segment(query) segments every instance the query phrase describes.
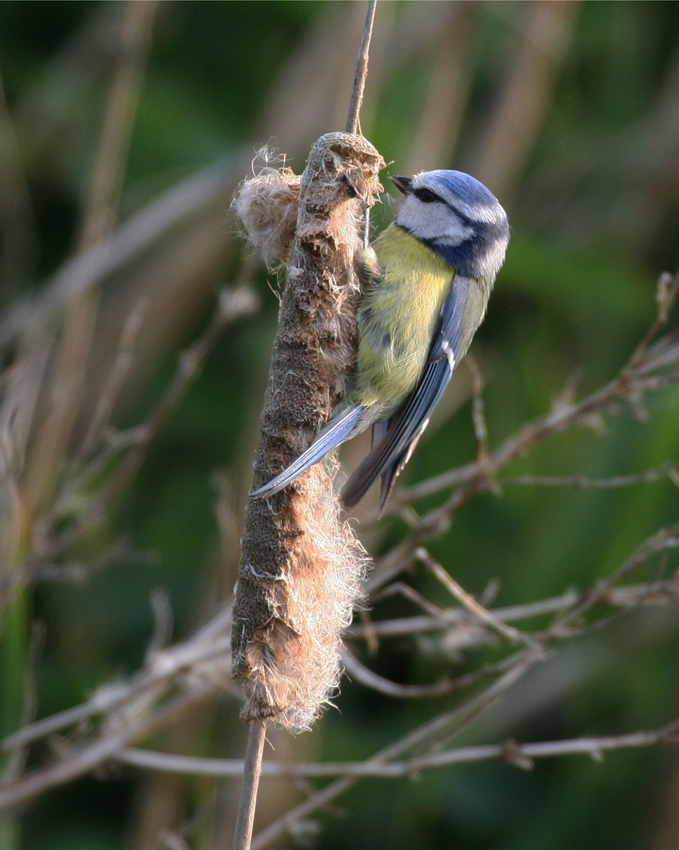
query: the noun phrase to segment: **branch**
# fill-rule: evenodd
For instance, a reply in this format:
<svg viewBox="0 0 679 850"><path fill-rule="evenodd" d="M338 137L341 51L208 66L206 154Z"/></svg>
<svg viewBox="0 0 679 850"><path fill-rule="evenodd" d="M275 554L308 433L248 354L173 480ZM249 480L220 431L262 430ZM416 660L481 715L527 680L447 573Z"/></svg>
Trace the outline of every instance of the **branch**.
<svg viewBox="0 0 679 850"><path fill-rule="evenodd" d="M499 674L500 670L496 667L490 667L453 679L446 678L429 685L404 685L376 674L358 660L355 656L345 649L341 655L348 678L357 681L363 686L387 696L397 699L419 699L444 696Z"/></svg>
<svg viewBox="0 0 679 850"><path fill-rule="evenodd" d="M480 489L489 489L490 481L480 481L483 477L490 478L511 462L526 454L534 446L579 424L584 424L592 415L610 412L614 405L642 394L676 385L679 381L679 373L662 376L644 377L640 374L630 376L623 370L614 381L577 403L563 406L544 417L524 426L490 454L484 464L472 463L431 478L412 487L401 491L392 498L391 506L387 505L384 515L395 514L406 504L437 493L454 486L484 484ZM668 353L667 362L674 365L679 359L679 343ZM455 498L455 503L446 509L448 513L460 506Z"/></svg>
<svg viewBox="0 0 679 850"><path fill-rule="evenodd" d="M447 630L463 626L482 625L482 621L469 612L458 608L444 609L441 616L419 616L391 619L383 621L372 621L368 624L353 624L344 633L345 638L370 640L373 636L380 638L399 637L424 633L437 630ZM658 605L677 600L679 593L679 579L675 577L666 582L656 582L618 588L600 593L598 603L618 607L626 607L642 604L654 604ZM538 617L561 612L574 606L582 599L582 593L570 591L560 596L521 605L492 609L489 613L505 623Z"/></svg>
<svg viewBox="0 0 679 850"><path fill-rule="evenodd" d="M513 644L521 643L538 650L538 645L532 637L508 625L485 608L470 594L438 563L423 548L416 552L418 560L425 564L432 573L449 592L455 598L472 614L483 624L491 628Z"/></svg>
<svg viewBox="0 0 679 850"><path fill-rule="evenodd" d="M652 483L668 479L679 487L679 471L674 463L666 463L658 467L640 473L616 476L600 479L592 479L585 476L547 476L527 475L511 478L504 478L498 479L498 486L503 487L512 486L525 487L554 488L570 488L578 490L599 489L616 489L644 483Z"/></svg>
<svg viewBox="0 0 679 850"><path fill-rule="evenodd" d="M602 761L604 752L643 748L660 745L679 745L679 719L657 730L637 732L618 736L590 737L522 744L509 740L501 745L472 746L433 753L422 757L384 763L373 760L362 762L292 763L263 762L261 773L262 778L328 778L332 777L397 779L414 778L423 771L455 765L493 761L503 762L525 769L532 769L532 760L573 755L587 755L597 762ZM115 758L120 762L145 769L185 775L225 778L240 777L245 766L242 760L206 758L174 755L130 747Z"/></svg>
<svg viewBox="0 0 679 850"><path fill-rule="evenodd" d="M498 632L513 644L522 643L536 656L545 656L548 645L607 626L613 619L643 603L645 598L637 592L627 596L624 606L617 611L583 626L578 623L584 614L598 604L607 599L614 586L659 553L679 548L679 540L676 536L679 525L659 530L640 545L631 557L624 562L612 575L587 592L571 595L568 607L557 609L559 614L555 622L545 630L529 633L521 632L509 626L495 614L487 610L421 548L415 556L428 567L438 579L466 608L467 620L463 621L459 614L456 622L447 621L444 612L443 621L447 629L459 628L476 629L478 633L466 634L465 648L487 642L486 628ZM446 679L433 685L417 686L402 685L375 674L345 650L344 659L348 672L365 686L391 697L400 698L419 698L446 694L474 684L483 679L499 675L511 667L511 658L455 679ZM661 586L670 598L676 599L676 575L669 583L648 585L645 589L648 598L656 598ZM440 619L436 613L428 618L416 618L420 623ZM367 635L373 640L377 633L372 624ZM545 613L545 603L537 603L543 606L541 613Z"/></svg>
<svg viewBox="0 0 679 850"><path fill-rule="evenodd" d="M133 352L137 339L148 313L149 301L148 297L141 297L134 304L122 328L117 354L98 400L94 413L88 425L86 434L80 450L79 461L86 459L97 447L113 412L117 399L134 364Z"/></svg>
<svg viewBox="0 0 679 850"><path fill-rule="evenodd" d="M123 6L116 65L106 103L84 215L76 250L79 254L102 243L112 232L117 214L133 125L140 94L157 4L153 0L143 3L128 2ZM26 489L32 500L44 504L51 502L60 477L60 471L75 433L79 409L85 393L85 379L92 349L99 306L98 291L89 286L67 302L62 327L57 339L44 393L47 399L42 416L35 420L36 432L25 474Z"/></svg>
<svg viewBox="0 0 679 850"><path fill-rule="evenodd" d="M227 685L222 673L228 664L228 646L225 635L230 623L230 610L216 617L191 639L171 649L156 653L149 659L146 672L128 685L102 688L89 703L29 726L4 741L0 749L9 752L88 717L104 713L109 719L103 732L71 750L58 762L33 772L0 790L0 809L22 803L52 788L84 775L117 755L131 743L166 725L180 711L222 690ZM430 746L432 740L455 734L486 710L533 665L545 658L544 646L551 641L567 639L580 632L571 624L594 605L605 603L627 606L676 597L676 577L667 582L613 590L612 586L660 552L679 546L674 527L657 531L608 579L590 591L508 609L497 609L492 616L506 620L542 615L561 610L563 615L546 631L532 636L541 647L536 651L532 646L508 658L458 678L415 689L411 686L400 686L374 674L345 652L345 662L350 673L364 684L389 695L408 698L440 695L462 689L496 676L501 677L480 694L416 730L401 741L373 757L381 763L403 755L412 747ZM160 708L160 701L170 688L178 685L185 690ZM487 625L486 617L465 610L458 613L457 622L463 617ZM330 798L344 790L331 785ZM382 624L377 623L372 626L379 631Z"/></svg>
<svg viewBox="0 0 679 850"><path fill-rule="evenodd" d="M127 746L143 738L177 718L178 713L216 693L221 690L216 683L193 686L190 691L175 698L152 714L144 713L148 702L155 702L161 691L153 693L149 700L144 693L141 705L130 704L126 706L132 715L127 717L123 713L117 720L118 729L111 729L83 744L75 746L57 761L49 766L32 771L15 782L0 787L0 811L10 809L27 802L44 793L88 774L112 759ZM134 716L135 708L141 716Z"/></svg>
<svg viewBox="0 0 679 850"><path fill-rule="evenodd" d="M641 544L633 554L610 576L601 582L592 590L582 595L578 603L570 609L562 613L554 624L547 632L547 636L559 636L565 632L569 635L575 634L572 624L576 623L585 613L605 599L608 592L617 584L638 569L656 555L669 549L679 549L679 524L670 527L660 529ZM577 633L581 633L582 629L577 629Z"/></svg>

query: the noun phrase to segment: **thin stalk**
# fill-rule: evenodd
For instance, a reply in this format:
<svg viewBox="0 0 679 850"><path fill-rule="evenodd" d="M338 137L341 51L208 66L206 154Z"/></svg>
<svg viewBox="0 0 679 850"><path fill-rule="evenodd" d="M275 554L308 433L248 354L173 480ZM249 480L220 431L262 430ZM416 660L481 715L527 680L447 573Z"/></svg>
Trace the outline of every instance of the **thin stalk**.
<svg viewBox="0 0 679 850"><path fill-rule="evenodd" d="M252 836L258 787L261 774L261 769L263 750L266 734L266 724L254 721L250 724L244 764L242 783L236 822L233 850L249 850Z"/></svg>
<svg viewBox="0 0 679 850"><path fill-rule="evenodd" d="M368 70L368 56L376 8L377 0L368 0L368 8L361 42L357 58L346 129L348 133L357 134L360 130L360 111L363 99Z"/></svg>

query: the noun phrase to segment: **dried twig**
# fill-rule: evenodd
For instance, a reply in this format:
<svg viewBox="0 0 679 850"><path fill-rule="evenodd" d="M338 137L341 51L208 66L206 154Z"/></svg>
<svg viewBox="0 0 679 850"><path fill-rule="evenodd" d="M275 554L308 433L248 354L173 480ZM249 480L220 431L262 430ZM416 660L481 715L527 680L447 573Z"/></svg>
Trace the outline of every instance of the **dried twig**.
<svg viewBox="0 0 679 850"><path fill-rule="evenodd" d="M453 679L445 678L432 684L420 685L409 685L398 683L377 674L364 665L346 649L341 653L346 672L350 678L370 689L387 696L398 699L419 699L439 697L457 692L499 675L506 671L510 665L505 662L495 665L490 665L474 672Z"/></svg>
<svg viewBox="0 0 679 850"><path fill-rule="evenodd" d="M142 706L135 705L133 700L124 704L128 711L138 710L144 719L138 716L128 719L124 719L124 711L118 717L119 725L124 722L126 727L119 731L107 731L93 738L89 743L70 749L51 765L31 772L15 782L0 789L0 811L11 809L44 793L88 774L112 758L125 747L143 738L176 719L178 713L222 690L217 684L193 684L190 691L176 697L153 712L147 710L153 706L163 689L158 689L150 695L143 695L148 714L144 714Z"/></svg>
<svg viewBox="0 0 679 850"><path fill-rule="evenodd" d="M231 623L231 609L227 608L212 619L194 635L185 641L172 647L154 654L148 658L145 669L131 681L122 684L102 686L87 703L38 721L10 736L0 743L0 753L20 747L67 728L88 718L100 715L116 716L123 706L137 704L137 721L143 714L139 707L149 693L157 693L159 685L193 685L197 680L215 678L215 670L210 670L211 675L201 673L217 660L227 667L230 643L228 635ZM225 677L222 687L229 687L229 679ZM233 695L240 695L240 691L234 687L232 691ZM121 711L122 716L128 712Z"/></svg>
<svg viewBox="0 0 679 850"><path fill-rule="evenodd" d="M423 771L454 765L494 761L505 762L523 769L530 769L534 759L580 755L587 755L597 762L603 761L603 753L662 745L679 746L679 719L657 730L636 732L617 736L590 737L520 744L512 740L500 745L475 746L452 749L400 761L380 763L376 760L355 762L297 763L263 762L261 772L262 778L328 778L332 777L361 778L414 778ZM241 776L245 762L235 759L216 759L182 756L131 748L122 752L117 758L120 762L144 769L188 775L227 778Z"/></svg>
<svg viewBox="0 0 679 850"><path fill-rule="evenodd" d="M629 367L634 367L641 364L646 357L649 348L669 319L670 314L679 295L679 270L673 275L666 273L662 274L659 279L656 291L657 314L654 321L629 361Z"/></svg>
<svg viewBox="0 0 679 850"><path fill-rule="evenodd" d="M579 402L558 401L551 412L544 417L526 425L500 445L483 463L475 462L433 477L412 487L395 493L383 512L384 516L399 513L403 506L419 499L456 486L471 485L480 478L486 478L484 490L496 486L495 479L499 470L527 452L535 445L578 424L587 424L594 416L614 411L619 403L639 398L642 394L674 385L679 382L679 374L649 376L650 372L676 365L679 360L679 335L670 333L651 346L660 329L668 320L670 311L679 295L679 269L673 276L663 273L659 278L656 289L657 314L650 328L637 348L615 378L611 382ZM456 501L448 510L455 509L459 506Z"/></svg>
<svg viewBox="0 0 679 850"><path fill-rule="evenodd" d="M57 763L27 776L0 792L0 809L23 802L49 789L89 772L124 749L126 745L141 738L170 721L177 710L205 699L223 686L207 679L201 685L200 667L223 656L228 644L222 636L230 621L227 610L208 624L190 641L159 653L148 663L150 668L145 676L130 684L101 690L90 703L32 725L3 742L2 749L9 750L20 747L97 713L110 713L121 718L129 717L126 727L120 729L120 719L116 723L116 731L107 732L68 754ZM587 606L604 603L620 605L676 599L676 581L583 594L570 593L556 599L508 609L498 609L495 613L504 620L520 619L543 615L569 607L583 614L585 596ZM518 665L537 663L545 654L524 650L517 655L457 679L422 687L419 694L410 686L399 686L386 680L378 682L377 689L392 696L409 697L443 695L480 682L490 677L501 675L498 685L501 692L511 685ZM411 743L418 743L435 734L450 734L455 725L450 726L451 714L446 714L427 726L412 734L393 756L405 753ZM648 545L644 546L615 573L618 577L628 573L632 562L636 566L662 549L662 544L673 546L673 538L668 535L654 535ZM471 717L497 695L496 685L454 710L457 724L464 717ZM346 653L344 659L350 674L369 687L375 687L378 677ZM165 688L173 682L190 684L190 689L162 709L151 710ZM551 627L542 639L564 640L572 634L565 629ZM333 787L328 793L332 798L346 789ZM560 742L552 742L549 746L556 751ZM473 616L467 611L460 613L467 618ZM378 632L383 624L375 623ZM316 800L320 806L325 797ZM376 757L367 763L374 764Z"/></svg>
<svg viewBox="0 0 679 850"><path fill-rule="evenodd" d="M527 475L510 478L498 478L498 484L502 487L512 486L521 487L554 488L570 488L578 490L599 489L617 489L644 483L651 483L669 479L679 487L679 474L675 463L665 463L658 467L640 473L616 476L600 479L594 479L583 476L549 476Z"/></svg>
<svg viewBox="0 0 679 850"><path fill-rule="evenodd" d="M101 131L78 250L82 251L98 243L112 231L122 185L132 131L133 123L148 55L150 36L157 9L156 0L147 0L143 3L128 2L122 24L120 53L118 64L109 95Z"/></svg>
<svg viewBox="0 0 679 850"><path fill-rule="evenodd" d="M251 158L251 152L248 148L239 155L231 155L187 178L171 188L121 225L110 237L67 262L44 283L37 296L28 297L15 303L0 315L0 348L10 343L29 326L39 321L79 293L99 284L123 269L142 254L182 225L186 225L200 215L225 206L235 183Z"/></svg>
<svg viewBox="0 0 679 850"><path fill-rule="evenodd" d="M581 633L580 627L573 630L575 625L584 614L602 601L617 583L628 577L656 555L671 549L679 549L679 524L670 527L660 529L641 544L633 554L609 577L601 582L591 591L582 595L577 604L560 615L548 631L548 635L559 635L566 630L568 634Z"/></svg>
<svg viewBox="0 0 679 850"><path fill-rule="evenodd" d="M439 630L453 629L466 625L482 625L482 621L470 612L458 607L443 610L442 616L418 616L376 621L372 620L369 625L354 624L345 631L345 638L367 639L373 634L379 638L401 637ZM674 577L668 581L622 587L603 592L598 596L598 603L616 607L627 607L633 605L661 605L678 599L679 593L678 579ZM504 623L529 619L562 612L575 606L582 598L582 593L571 591L560 596L527 604L494 609L489 612Z"/></svg>
<svg viewBox="0 0 679 850"><path fill-rule="evenodd" d="M536 642L528 635L508 625L482 606L471 594L467 593L455 579L438 563L433 559L425 549L419 548L415 554L417 559L426 565L431 572L452 595L470 612L475 615L480 621L494 630L513 644L522 643L535 649L539 648Z"/></svg>
<svg viewBox="0 0 679 850"><path fill-rule="evenodd" d="M150 658L144 675L120 688L101 689L97 697L78 710L72 710L29 726L4 741L1 749L11 750L93 715L106 712L106 723L101 731L63 753L57 761L34 771L0 790L0 811L11 808L90 772L114 756L116 752L174 721L179 713L229 688L228 668L229 656L228 634L232 611L227 610L216 617L187 642L171 649L156 653ZM174 695L161 702L169 690Z"/></svg>
<svg viewBox="0 0 679 850"><path fill-rule="evenodd" d="M576 425L586 423L588 418L596 414L611 412L614 406L636 394L656 391L679 383L679 373L669 375L645 377L641 375L630 377L620 374L611 383L577 403L571 404L525 426L509 438L489 455L485 464L472 463L431 478L412 487L396 493L385 509L385 515L395 514L406 504L455 486L475 487L476 491L489 488L490 482L478 480L484 475L493 475L513 461L522 456L535 445ZM466 494L463 500L457 497L446 508L446 514L450 515L469 498ZM679 360L679 345L675 345L667 359L672 364Z"/></svg>
<svg viewBox="0 0 679 850"><path fill-rule="evenodd" d="M436 626L450 631L464 629L464 645L467 649L474 645L480 646L488 641L483 627L491 628L513 643L522 642L532 654L544 657L550 644L605 627L614 619L648 601L656 601L660 598L677 600L677 583L676 576L668 582L656 583L633 589L620 589L618 600L620 609L586 625L579 623L583 615L597 605L610 599L614 586L661 552L678 548L677 527L661 529L648 539L605 581L586 593L568 595L551 601L551 609L558 614L555 622L546 629L528 633L515 630L494 613L487 610L469 594L438 564L423 550L416 551L416 558L424 563L444 585L466 608L466 620L459 610L452 612L449 618L446 611L441 618L434 611L432 616L415 618L418 628L398 626L392 634L432 630ZM344 658L348 672L365 686L391 697L411 699L451 693L478 683L484 679L504 674L511 664L511 658L455 679L448 679L429 685L419 686L401 685L371 672L345 649ZM532 606L518 606L517 610L507 609L506 614L515 619L548 613L550 605L542 602ZM380 633L380 623L370 625L376 636Z"/></svg>

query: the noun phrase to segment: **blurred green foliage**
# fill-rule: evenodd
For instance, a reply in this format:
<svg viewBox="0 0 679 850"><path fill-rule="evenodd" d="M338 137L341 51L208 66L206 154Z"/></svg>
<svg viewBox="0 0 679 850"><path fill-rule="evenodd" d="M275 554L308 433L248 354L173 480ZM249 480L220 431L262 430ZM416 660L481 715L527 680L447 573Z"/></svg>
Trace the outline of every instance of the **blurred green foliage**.
<svg viewBox="0 0 679 850"><path fill-rule="evenodd" d="M512 175L506 204L513 230L509 254L474 349L488 380L485 397L491 447L546 410L573 375L582 394L613 378L653 319L655 279L679 260L679 130L679 4L655 2L588 2L577 8L553 87L524 167ZM43 582L5 625L5 644L32 605L47 629L38 675L39 717L75 705L102 681L138 670L154 626L148 597L158 586L167 590L175 618L173 639L182 638L225 598L235 579L233 563L225 575L215 512L217 470L227 474L238 518L245 496L278 304L262 272L257 283L263 304L257 316L229 329L147 456L139 475L107 524L75 554L86 563L124 534L136 555L97 570L83 585ZM580 757L541 762L528 774L506 765L474 765L431 772L411 781L364 781L341 800L343 816L317 815L323 827L313 846L326 848L505 850L669 849L679 845L672 751L612 753L601 765ZM180 2L161 5L131 143L120 213L125 220L176 182L227 154L253 150L278 131L262 122L284 76L307 47L312 29L356 13L351 3L291 2ZM115 54L111 43L122 3L0 3L0 71L18 148L17 164L31 197L32 248L0 295L2 305L40 286L72 253ZM526 602L584 587L613 571L652 531L677 519L677 488L665 481L613 492L508 488L499 496L485 494L468 504L430 550L470 593L480 594L494 578L500 581L498 605ZM508 718L485 719L460 741L531 740L618 733L663 724L679 712L676 610L643 610L558 652L553 665L536 670L509 699ZM398 173L411 149L440 42L417 34L447 3L382 3L375 46L386 48L370 75L363 129ZM19 846L25 850L97 850L137 846L150 784L131 770L113 770L48 795L27 813ZM507 472L601 477L638 471L678 457L679 394L673 389L650 399L646 423L625 415L608 420L604 434L583 428L549 440ZM534 3L470 3L465 62L469 91L454 157L437 165L473 171ZM346 680L336 703L304 746L329 761L364 758L440 709L438 703L392 701ZM120 427L142 422L173 375L177 356L206 322L216 290L235 275L233 223L224 210L221 234L226 249L204 277L202 297L194 299L148 356L116 415ZM494 647L452 660L434 647L403 639L368 660L376 671L397 681L427 682L496 657ZM403 476L406 485L473 459L477 447L467 405L428 434ZM233 700L205 713L196 732L195 753L240 755L244 737ZM213 847L208 821L215 783L181 780L178 808L167 825L175 829L198 812L191 847ZM413 573L407 580L439 605L451 604L431 578ZM374 618L412 613L409 603L394 599L377 604ZM399 519L385 522L379 547L395 543L405 530ZM677 568L673 559L650 564L638 578L648 580ZM301 171L311 133L293 149L281 148ZM0 670L15 692L19 677L6 650ZM358 43L348 39L341 47L349 81ZM279 783L263 783L261 807L267 812L267 796ZM3 702L3 733L13 725ZM316 135L336 128L310 123Z"/></svg>

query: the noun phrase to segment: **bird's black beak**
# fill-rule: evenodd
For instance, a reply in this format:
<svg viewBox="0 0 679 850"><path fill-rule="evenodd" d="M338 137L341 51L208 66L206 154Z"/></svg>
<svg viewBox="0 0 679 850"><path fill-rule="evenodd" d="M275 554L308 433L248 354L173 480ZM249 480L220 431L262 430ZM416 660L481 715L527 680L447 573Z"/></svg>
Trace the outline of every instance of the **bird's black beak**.
<svg viewBox="0 0 679 850"><path fill-rule="evenodd" d="M391 177L392 181L396 186L404 195L408 195L412 189L412 178L403 176L395 176Z"/></svg>

